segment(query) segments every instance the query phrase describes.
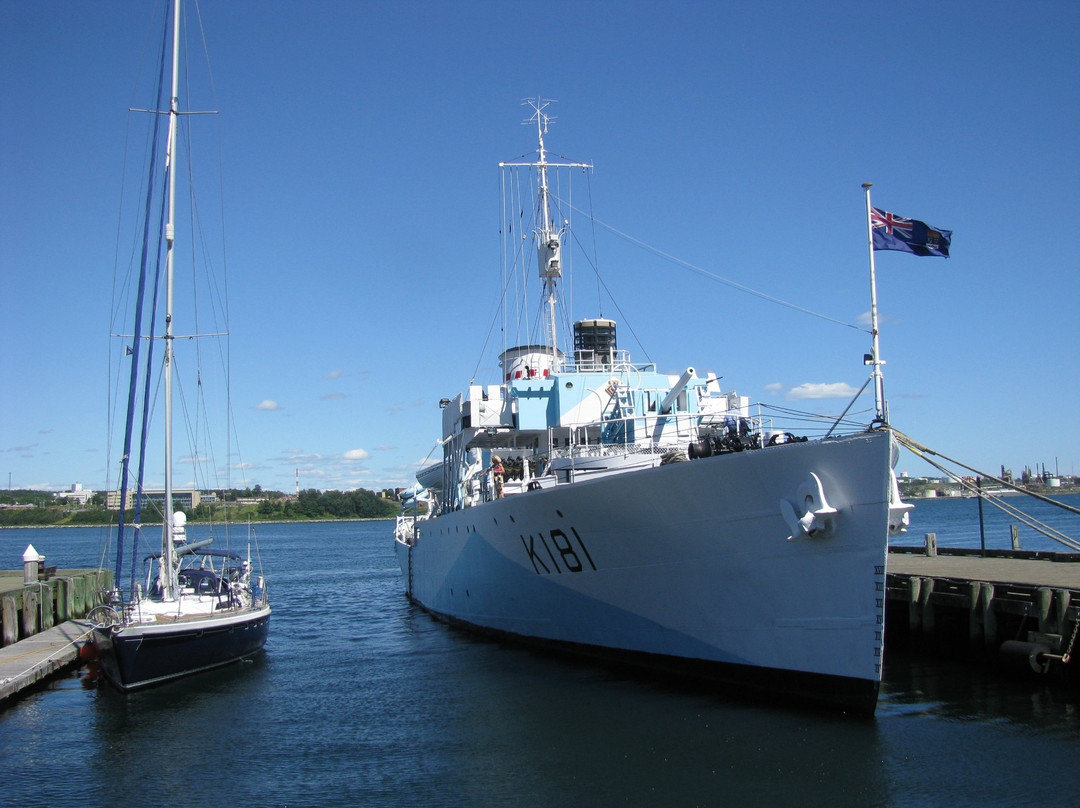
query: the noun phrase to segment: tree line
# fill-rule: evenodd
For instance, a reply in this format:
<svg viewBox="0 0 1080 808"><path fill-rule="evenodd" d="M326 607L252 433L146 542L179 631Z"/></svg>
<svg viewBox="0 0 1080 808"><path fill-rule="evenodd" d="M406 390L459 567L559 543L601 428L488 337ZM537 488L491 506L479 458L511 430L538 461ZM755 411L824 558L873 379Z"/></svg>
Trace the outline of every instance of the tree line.
<svg viewBox="0 0 1080 808"><path fill-rule="evenodd" d="M399 511L399 504L392 498L361 489L349 491L306 489L296 497L287 497L279 492L264 492L256 485L254 488L217 491L218 502L201 504L185 511L190 522L221 521L227 515L230 521L280 521L330 519L375 519L392 517ZM64 525L106 525L117 522L119 512L104 508L104 494L97 493L85 506L58 501L48 492L20 490L0 492L0 505L34 505L29 508L0 508L0 527ZM139 519L146 524L161 523L161 517L152 507L144 507ZM257 504L237 505L237 499L261 499Z"/></svg>
<svg viewBox="0 0 1080 808"><path fill-rule="evenodd" d="M399 504L394 500L381 497L369 490L359 489L349 491L305 489L294 499L281 498L261 501L256 507L261 518L270 520L280 517L287 519L309 519L332 518L344 519L367 518L387 518L395 515L399 510Z"/></svg>

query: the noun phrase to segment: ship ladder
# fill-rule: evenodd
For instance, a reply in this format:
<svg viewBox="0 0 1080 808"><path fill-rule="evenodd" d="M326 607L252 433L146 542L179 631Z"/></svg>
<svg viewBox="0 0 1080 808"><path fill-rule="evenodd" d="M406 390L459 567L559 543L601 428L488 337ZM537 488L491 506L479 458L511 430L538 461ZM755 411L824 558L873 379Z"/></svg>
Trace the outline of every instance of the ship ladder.
<svg viewBox="0 0 1080 808"><path fill-rule="evenodd" d="M604 439L609 442L627 442L630 431L630 421L635 416L634 399L634 390L628 386L619 384L614 391L615 406L612 406L611 419L604 429Z"/></svg>

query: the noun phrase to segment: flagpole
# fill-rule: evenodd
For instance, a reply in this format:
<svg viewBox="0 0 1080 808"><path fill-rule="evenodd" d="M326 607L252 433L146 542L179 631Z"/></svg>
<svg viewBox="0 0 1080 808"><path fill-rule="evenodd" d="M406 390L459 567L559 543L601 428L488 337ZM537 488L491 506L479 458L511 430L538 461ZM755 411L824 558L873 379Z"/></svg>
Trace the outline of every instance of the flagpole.
<svg viewBox="0 0 1080 808"><path fill-rule="evenodd" d="M873 240L870 189L872 183L868 182L862 184L865 194L867 231L870 273L872 351L868 363L873 366L872 376L874 381L876 421L888 425L888 410L884 395L883 375L880 367L885 363L880 358L875 262Z"/></svg>

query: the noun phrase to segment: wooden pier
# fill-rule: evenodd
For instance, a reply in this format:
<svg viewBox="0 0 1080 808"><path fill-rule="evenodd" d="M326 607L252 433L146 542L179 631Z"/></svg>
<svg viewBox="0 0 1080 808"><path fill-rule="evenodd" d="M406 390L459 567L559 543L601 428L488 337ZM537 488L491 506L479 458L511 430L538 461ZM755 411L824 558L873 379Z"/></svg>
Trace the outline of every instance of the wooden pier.
<svg viewBox="0 0 1080 808"><path fill-rule="evenodd" d="M70 619L83 617L95 606L101 603L101 592L112 588L112 571L92 569L56 570L51 567L47 573L39 575L29 583L25 583L24 572L0 571L0 647L5 647Z"/></svg>
<svg viewBox="0 0 1080 808"><path fill-rule="evenodd" d="M79 647L90 635L91 623L72 619L6 647L0 649L0 709L10 699L54 675L70 668L79 662Z"/></svg>
<svg viewBox="0 0 1080 808"><path fill-rule="evenodd" d="M986 551L937 547L935 534L927 534L926 547L892 548L886 565L886 648L897 643L933 649L978 660L1000 662L1011 669L1063 678L1073 683L1080 683L1080 645L1076 634L1080 621L1080 554L1033 551Z"/></svg>
<svg viewBox="0 0 1080 808"><path fill-rule="evenodd" d="M0 704L52 674L76 663L78 650L76 644L90 628L80 620L101 602L101 593L112 587L113 573L107 570L59 570L47 568L35 573L27 584L24 571L0 571Z"/></svg>

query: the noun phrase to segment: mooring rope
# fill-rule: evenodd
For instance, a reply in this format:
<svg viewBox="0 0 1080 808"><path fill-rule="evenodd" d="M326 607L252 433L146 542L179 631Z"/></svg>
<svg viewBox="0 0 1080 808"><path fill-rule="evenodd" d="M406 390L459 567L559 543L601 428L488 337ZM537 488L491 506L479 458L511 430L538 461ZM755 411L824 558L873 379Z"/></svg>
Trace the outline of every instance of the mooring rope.
<svg viewBox="0 0 1080 808"><path fill-rule="evenodd" d="M1044 523L1011 504L1007 503L998 496L984 492L977 486L967 482L954 472L927 456L934 455L963 468L1018 492L1059 507L1076 514L1080 514L1080 509L1026 489L957 461L920 444L901 432L893 428L894 433L899 443L929 464L957 482L963 487L1014 518L1051 539L1072 549L1080 551L1080 543L1053 527Z"/></svg>
<svg viewBox="0 0 1080 808"><path fill-rule="evenodd" d="M12 676L7 677L0 681L0 684L7 684L24 676L32 671L36 668L51 660L52 658L78 643L91 635L93 631L93 626L91 628L74 639L58 648L43 659L21 672ZM36 652L34 651L28 651L23 653L12 656L11 659L15 660Z"/></svg>
<svg viewBox="0 0 1080 808"><path fill-rule="evenodd" d="M1017 485L983 471L974 468L927 447L915 441L892 426L892 430L898 441L911 451L920 456L924 453L936 456L985 478L1016 491L1030 496L1078 515L1080 515L1080 509Z"/></svg>

